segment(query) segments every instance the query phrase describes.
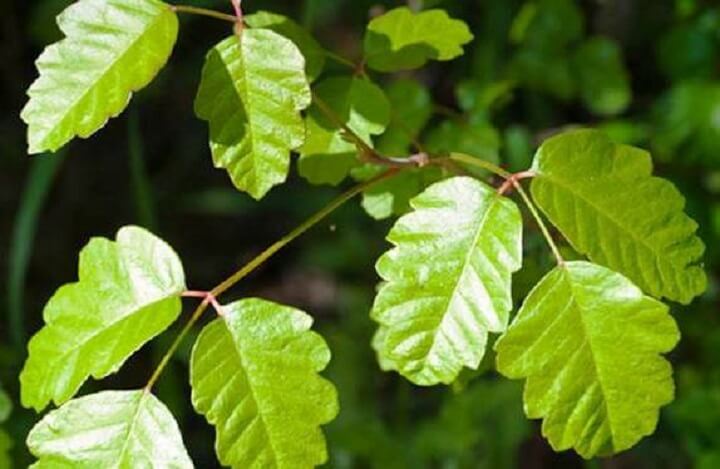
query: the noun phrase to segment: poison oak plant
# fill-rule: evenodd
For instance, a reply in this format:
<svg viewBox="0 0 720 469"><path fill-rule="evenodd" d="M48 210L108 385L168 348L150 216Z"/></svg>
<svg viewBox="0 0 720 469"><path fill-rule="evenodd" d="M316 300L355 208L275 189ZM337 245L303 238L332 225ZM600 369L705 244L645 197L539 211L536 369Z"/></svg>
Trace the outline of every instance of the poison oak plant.
<svg viewBox="0 0 720 469"><path fill-rule="evenodd" d="M258 200L286 179L295 152L299 173L311 183L339 183L350 177L360 182L210 291L188 289L180 259L166 243L140 227L122 227L114 240L94 237L80 253L78 282L61 287L44 308L45 325L30 341L28 358L20 378L22 405L42 411L51 403L58 405L31 430L27 444L41 467L192 467L177 423L151 390L179 345L209 308L218 316L203 328L194 346L190 366L193 405L216 429L216 453L221 464L234 467L313 467L328 460L322 427L339 413L335 387L320 375L332 356L323 338L311 330L312 318L302 311L257 298L224 305L219 298L265 261L352 198L362 194L365 210L377 219L401 215L387 237L393 247L376 262L382 282L370 316L379 324L373 344L381 367L422 386L453 383L464 368L477 369L494 334L498 372L512 379L525 379L525 411L529 419L543 419L543 434L557 451L571 448L584 457L606 456L628 449L655 429L660 408L674 399L672 368L663 355L675 348L680 334L664 300L687 304L704 291L703 244L695 234L698 225L684 213L684 199L670 182L652 176L651 156L641 149L616 144L598 130L576 130L547 139L538 150L531 168L513 175L482 156L433 150L419 139L431 115L429 92L416 82L399 78L383 89L372 82L374 74L405 71L457 57L474 37L465 24L440 10L416 12L402 6L371 20L364 38L364 59L358 65L323 49L308 32L286 17L264 12L244 16L239 0L234 1L235 15L148 0L79 0L57 18L65 39L47 48L37 63L41 77L29 88L30 100L21 115L29 127L30 153L58 150L75 137L89 137L126 108L131 94L148 84L169 59L178 33L178 13L198 14L224 21L233 32L208 52L195 103L196 116L208 123L212 158L237 188ZM86 380L103 378L117 371L135 352L179 319L182 299L200 302L143 389L76 396ZM523 217L515 197L541 231L557 264L533 289L513 316L512 277L523 265ZM544 217L586 261L565 261ZM347 75L324 76L327 58L349 66Z"/></svg>

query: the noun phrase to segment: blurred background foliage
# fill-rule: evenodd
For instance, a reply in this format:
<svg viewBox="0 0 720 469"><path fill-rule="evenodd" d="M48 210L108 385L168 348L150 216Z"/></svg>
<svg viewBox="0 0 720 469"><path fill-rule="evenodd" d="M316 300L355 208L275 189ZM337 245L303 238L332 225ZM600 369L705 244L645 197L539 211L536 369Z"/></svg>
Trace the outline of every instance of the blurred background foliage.
<svg viewBox="0 0 720 469"><path fill-rule="evenodd" d="M671 357L676 367L677 400L663 411L657 432L630 451L610 459L584 462L572 453L554 454L539 434L539 425L523 418L520 384L497 378L489 355L479 372L466 373L453 387L416 388L395 375L380 372L369 344L374 328L368 317L376 280L372 262L386 247L383 239L391 221L375 222L356 203L348 205L244 282L234 296L257 295L301 307L316 316L316 326L327 338L335 356L327 374L339 387L342 413L327 429L333 468L649 467L720 467L720 325L717 278L720 260L720 7L715 0L415 0L412 7L441 7L470 24L476 38L465 57L450 64L434 64L415 74L390 77L379 83L392 99L413 103L417 110L401 117L410 128L425 127L421 138L432 150L460 150L500 162L513 171L527 168L538 143L567 126L597 126L616 139L652 150L659 174L678 184L708 246L706 261L712 283L706 295L687 308L672 307L685 337ZM42 306L57 286L76 277L76 253L91 235L111 236L123 224L139 224L155 231L180 251L192 287L207 289L329 200L339 189L327 186L310 187L297 175L259 204L233 189L224 172L212 169L204 124L193 116L192 104L206 50L229 33L225 24L207 18L183 17L180 40L171 63L152 86L138 95L124 115L91 140L75 142L57 156L25 157L25 130L17 115L25 100L24 90L35 77L33 60L44 46L60 37L53 19L71 0L0 1L1 46L0 185L0 284L4 285L0 313L0 467L26 467L29 461L23 439L37 416L12 405L18 393L17 374L24 358L26 338L40 326ZM372 15L404 2L365 0L246 0L246 11L268 10L287 14L312 30L324 45L350 60L359 58L363 27ZM159 382L159 394L178 418L197 468L215 467L212 429L190 410L187 374L189 345ZM116 377L86 386L86 393L97 387L135 388L143 385L176 329L141 351ZM514 283L518 301L552 264L534 226L529 224L526 266ZM227 0L186 0L186 4L229 10ZM398 144L390 134L377 143L390 153ZM427 85L435 105L414 88L412 82ZM327 67L347 71L330 60Z"/></svg>

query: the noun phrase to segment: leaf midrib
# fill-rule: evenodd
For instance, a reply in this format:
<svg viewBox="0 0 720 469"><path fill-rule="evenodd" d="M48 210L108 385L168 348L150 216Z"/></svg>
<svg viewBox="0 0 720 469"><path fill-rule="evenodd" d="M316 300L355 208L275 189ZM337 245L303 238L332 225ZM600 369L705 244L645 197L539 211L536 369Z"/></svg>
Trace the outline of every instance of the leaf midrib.
<svg viewBox="0 0 720 469"><path fill-rule="evenodd" d="M155 29L158 23L168 11L163 10L159 10L155 17L140 34L135 37L122 52L117 55L97 76L93 81L91 85L86 88L70 105L66 107L67 111L62 116L58 123L48 133L43 139L43 143L49 138L51 134L64 125L66 120L70 118L76 110L77 105L87 97L97 86L100 82L106 78L109 71L117 65L117 63L127 56L131 50L135 49L138 43L142 41L145 36ZM166 8L164 5L162 8ZM65 39L70 40L71 38Z"/></svg>
<svg viewBox="0 0 720 469"><path fill-rule="evenodd" d="M595 351L591 337L583 312L585 310L579 300L575 290L573 277L568 266L564 265L560 267L569 285L571 300L577 307L584 335L591 353L592 364L603 399L603 405L607 417L610 436L612 446L614 447L616 437L614 431L614 426L607 398L607 394L601 377L601 373L595 355Z"/></svg>
<svg viewBox="0 0 720 469"><path fill-rule="evenodd" d="M120 469L121 467L120 463L124 462L124 454L127 449L135 426L139 417L144 402L148 395L148 391L142 390L144 391L139 391L140 395L138 399L137 406L134 412L131 420L128 426L119 456L117 463L114 468Z"/></svg>
<svg viewBox="0 0 720 469"><path fill-rule="evenodd" d="M493 194L492 199L487 205L485 212L480 220L472 241L466 254L461 269L454 286L443 309L442 318L433 335L433 341L431 346L428 351L426 359L433 354L437 344L439 332L444 329L444 324L450 314L449 309L458 292L461 280L466 274L471 259L480 237L484 231L487 222L497 203L500 203L500 196ZM482 325L479 327L487 333L487 328Z"/></svg>
<svg viewBox="0 0 720 469"><path fill-rule="evenodd" d="M582 192L574 191L571 185L567 185L564 181L552 177L546 173L540 173L542 178L549 182L558 186L574 195L588 205L601 216L611 222L621 234L626 234L636 242L650 252L655 260L656 265L665 264L664 258L654 246L648 244L646 240L631 228L627 228L616 219L605 212L593 201L585 196ZM664 274L659 279L661 284L665 284ZM675 268L672 263L668 262L671 268ZM588 251L591 249L582 249Z"/></svg>
<svg viewBox="0 0 720 469"><path fill-rule="evenodd" d="M241 372L247 377L248 385L248 392L253 401L256 405L258 411L257 414L259 419L262 424L265 433L275 462L279 468L278 460L279 462L278 454L280 454L277 450L275 446L272 432L270 431L270 427L265 419L263 410L261 408L261 402L263 401L258 399L254 389L255 384L251 374L247 370L243 356L244 349L241 336L236 337L227 318L221 318L222 323L225 331L228 335L233 346L232 348L236 353Z"/></svg>

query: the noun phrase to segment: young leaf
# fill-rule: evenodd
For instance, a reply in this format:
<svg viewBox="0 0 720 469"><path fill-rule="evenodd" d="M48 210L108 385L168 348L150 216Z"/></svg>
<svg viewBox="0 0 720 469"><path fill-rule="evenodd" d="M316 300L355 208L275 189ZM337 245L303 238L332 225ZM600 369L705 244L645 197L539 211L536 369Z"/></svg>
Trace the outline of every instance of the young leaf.
<svg viewBox="0 0 720 469"><path fill-rule="evenodd" d="M428 90L416 81L408 79L400 79L389 85L385 91L390 104L391 112L391 120L385 132L377 141L377 150L384 155L398 156L406 155L411 146L431 118L433 111L432 99Z"/></svg>
<svg viewBox="0 0 720 469"><path fill-rule="evenodd" d="M511 379L527 378L524 396L526 413L529 418L543 418L543 433L556 451L573 448L585 458L608 455L630 448L644 436L653 432L658 419L659 408L673 400L674 389L671 366L660 354L670 352L679 339L679 332L665 305L645 295L626 278L603 267L585 262L570 262L555 269L538 284L528 297L507 332L496 344L498 370Z"/></svg>
<svg viewBox="0 0 720 469"><path fill-rule="evenodd" d="M155 396L143 390L133 391L107 391L75 399L48 414L33 428L28 437L28 446L32 454L40 460L32 468L134 468L145 467L175 469L187 468L192 469L193 465L184 447L180 431L171 413Z"/></svg>
<svg viewBox="0 0 720 469"><path fill-rule="evenodd" d="M168 5L156 0L79 0L64 11L58 18L58 24L66 38L46 49L36 63L40 76L27 91L30 99L22 112L22 118L28 125L29 153L55 151L76 136L87 138L101 128L109 118L119 115L126 107L132 93L146 86L166 63L176 42L178 27L177 17Z"/></svg>
<svg viewBox="0 0 720 469"><path fill-rule="evenodd" d="M463 21L450 18L445 11L437 9L415 13L405 6L392 10L372 20L368 26L364 42L365 57L369 67L380 72L394 72L422 67L430 60L449 61L463 54L463 46L474 38L468 27Z"/></svg>
<svg viewBox="0 0 720 469"><path fill-rule="evenodd" d="M301 155L298 164L298 172L312 184L338 184L347 176L351 168L358 164L356 145L346 139L343 134L341 123L350 129L372 147L371 136L382 134L390 120L390 105L383 91L369 80L346 77L338 77L324 80L315 88L314 93L320 102L313 105L308 113L307 122L307 140L300 150ZM337 119L331 119L320 109L323 105L327 106Z"/></svg>
<svg viewBox="0 0 720 469"><path fill-rule="evenodd" d="M290 163L290 151L301 146L305 138L305 130L300 111L308 107L311 101L310 89L305 74L305 61L300 50L288 39L268 29L246 29L240 38L232 35L214 47L207 56L195 105L197 117L209 121L210 131L210 144L215 165L227 169L234 184L239 189L247 192L256 199L260 199L273 187L285 181Z"/></svg>
<svg viewBox="0 0 720 469"><path fill-rule="evenodd" d="M396 246L380 258L377 264L377 271L386 283L381 287L373 308L372 317L381 325L374 344L385 367L393 367L416 384L429 385L452 382L464 366L477 369L483 356L488 333L505 331L511 306L511 274L520 268L522 227L520 211L512 201L500 195L490 186L469 177L458 177L435 184L410 202L414 211L400 218L388 235L388 240Z"/></svg>
<svg viewBox="0 0 720 469"><path fill-rule="evenodd" d="M264 11L253 14L244 17L246 23L253 28L263 28L271 30L285 37L295 43L303 55L306 61L306 72L310 81L314 81L321 74L325 64L327 53L308 31L291 19L285 16Z"/></svg>
<svg viewBox="0 0 720 469"><path fill-rule="evenodd" d="M604 265L622 273L651 295L687 303L705 290L707 281L701 262L705 246L695 234L698 225L683 212L685 202L682 196L670 182L651 176L652 166L649 154L637 148L615 144L601 132L590 130L572 131L550 139L543 144L536 155L533 168L537 175L531 186L534 200L567 238L578 252L585 254L594 262Z"/></svg>
<svg viewBox="0 0 720 469"><path fill-rule="evenodd" d="M115 242L104 238L93 238L80 254L79 267L79 282L66 285L59 289L47 304L43 313L46 324L29 342L29 356L20 377L22 405L41 411L51 400L60 405L71 398L90 375L99 380L116 371L130 355L169 326L177 317L181 309L179 295L186 289L182 265L176 254L167 244L141 228L127 226L119 231Z"/></svg>
<svg viewBox="0 0 720 469"><path fill-rule="evenodd" d="M319 375L330 361L330 352L322 337L311 331L312 318L298 310L257 299L246 299L224 307L224 315L204 328L194 347L191 360L192 402L197 411L205 415L209 422L217 427L216 450L222 464L234 467L313 467L327 461L327 450L320 426L332 420L338 412L337 397L333 385Z"/></svg>

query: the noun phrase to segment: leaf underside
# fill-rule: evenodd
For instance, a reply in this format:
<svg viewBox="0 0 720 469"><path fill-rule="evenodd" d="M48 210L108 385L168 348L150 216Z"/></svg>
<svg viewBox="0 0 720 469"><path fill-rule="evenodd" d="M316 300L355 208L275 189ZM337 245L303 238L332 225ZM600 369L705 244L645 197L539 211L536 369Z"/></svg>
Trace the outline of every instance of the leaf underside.
<svg viewBox="0 0 720 469"><path fill-rule="evenodd" d="M238 468L301 468L318 466L327 460L326 443L319 427L335 418L338 410L336 392L332 384L319 375L330 360L330 352L322 337L309 330L313 320L303 312L259 299L247 299L223 307L224 315L204 328L194 346L191 362L192 401L194 406L217 429L216 450L222 464Z"/></svg>
<svg viewBox="0 0 720 469"><path fill-rule="evenodd" d="M387 239L396 246L380 258L377 264L377 271L386 283L382 285L373 308L372 316L380 325L374 344L383 367L396 370L416 384L427 385L452 382L464 366L477 369L484 354L488 333L505 331L511 306L511 274L520 268L522 228L520 212L512 201L499 195L490 186L468 177L457 177L433 185L411 201L413 211L399 219Z"/></svg>
<svg viewBox="0 0 720 469"><path fill-rule="evenodd" d="M166 407L149 392L139 391L107 391L75 399L46 415L33 429L28 437L28 446L32 454L40 459L30 467L37 469L90 469L103 468L112 469L139 468L143 467L161 469L191 469L193 465L184 447L180 431L173 417Z"/></svg>
<svg viewBox="0 0 720 469"><path fill-rule="evenodd" d="M524 396L527 417L544 419L542 429L556 452L573 448L583 457L606 456L629 448L655 430L660 407L670 402L674 394L671 365L660 355L673 349L679 338L679 332L665 305L645 295L625 277L606 268L585 262L570 262L553 270L531 292L507 332L496 344L498 370L511 379L527 378Z"/></svg>
<svg viewBox="0 0 720 469"><path fill-rule="evenodd" d="M30 154L57 150L76 136L87 138L105 125L108 119L119 115L126 107L133 92L145 87L166 63L177 39L178 18L168 5L156 0L79 0L64 11L58 18L58 24L66 38L46 49L36 63L40 76L27 91L30 99L22 112L22 118L28 125L29 150Z"/></svg>
<svg viewBox="0 0 720 469"><path fill-rule="evenodd" d="M195 105L197 117L209 122L211 150L216 167L226 169L236 187L260 200L270 189L286 180L290 163L290 152L304 144L305 128L300 112L309 106L311 101L310 89L305 73L305 61L300 51L290 40L268 29L245 29L240 40L237 36L229 37L214 47L207 56Z"/></svg>
<svg viewBox="0 0 720 469"><path fill-rule="evenodd" d="M668 181L651 176L652 165L649 153L636 148L615 144L601 132L592 130L579 130L548 139L537 153L533 168L538 173L531 186L533 198L541 209L570 242L577 251L586 255L593 261L626 275L642 289L653 296L688 303L706 289L707 280L701 261L705 244L696 236L697 224L683 212L685 201L677 189Z"/></svg>
<svg viewBox="0 0 720 469"><path fill-rule="evenodd" d="M186 288L182 266L177 256L167 244L141 228L127 226L118 232L116 241L96 237L80 252L79 271L79 282L62 286L49 301L44 310L45 325L29 342L29 356L20 377L22 404L41 411L51 400L59 405L71 398L89 376L99 379L117 371L128 357L174 322L181 310L180 295Z"/></svg>

